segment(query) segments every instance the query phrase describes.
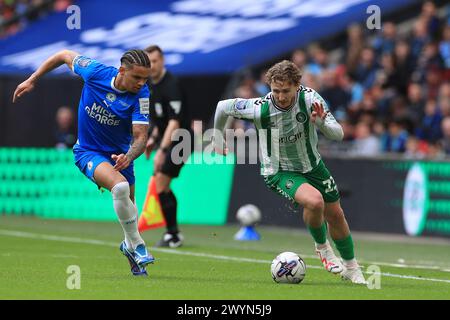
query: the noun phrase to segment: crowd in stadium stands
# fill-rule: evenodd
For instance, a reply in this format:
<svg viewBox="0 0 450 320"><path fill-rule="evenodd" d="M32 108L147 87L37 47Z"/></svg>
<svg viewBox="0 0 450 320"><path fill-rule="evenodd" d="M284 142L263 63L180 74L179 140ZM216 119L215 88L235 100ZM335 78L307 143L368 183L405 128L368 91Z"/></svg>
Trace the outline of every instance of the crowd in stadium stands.
<svg viewBox="0 0 450 320"><path fill-rule="evenodd" d="M437 9L431 0L423 4L420 15L414 19L412 28L405 34L400 34L397 25L391 22L384 22L378 33L359 25L351 25L347 31L347 42L341 49L342 57L333 60L327 50L316 44L309 46L306 50L300 49L293 52L291 58L303 71L302 84L316 90L327 102L332 112L343 127L345 135L345 152L356 155L375 156L389 152L400 153L413 158L439 158L450 154L450 10L446 11L447 15L441 19L437 14ZM246 75L231 95L236 97L249 98L263 96L270 90L264 83L264 74L266 70L262 70L260 79ZM240 121L234 123L234 127L247 127L248 123ZM328 151L321 150L324 155Z"/></svg>
<svg viewBox="0 0 450 320"><path fill-rule="evenodd" d="M14 34L26 27L29 22L38 19L52 11L63 11L72 4L72 0L0 0L0 39Z"/></svg>
<svg viewBox="0 0 450 320"><path fill-rule="evenodd" d="M329 52L318 44L312 44L308 48L295 50L291 56L292 61L298 65L303 72L302 84L317 90L327 102L332 112L343 127L345 135L344 151L356 155L374 156L388 152L401 153L408 157L417 158L438 158L450 155L450 7L446 8L446 16L440 17L437 13L437 9L432 1L425 1L419 15L413 20L413 24L406 34L399 31L397 25L392 22L385 21L378 33L361 25L353 24L347 29L347 43L340 49L345 53L336 59L331 57ZM0 38L13 34L24 28L30 20L34 20L54 10L62 11L72 4L73 0L0 0ZM249 74L245 76L231 95L236 97L251 98L265 95L270 89L264 82L264 69L257 78ZM249 124L242 121L235 121L233 127L245 129ZM332 152L336 144L325 144ZM325 155L327 150L321 150Z"/></svg>

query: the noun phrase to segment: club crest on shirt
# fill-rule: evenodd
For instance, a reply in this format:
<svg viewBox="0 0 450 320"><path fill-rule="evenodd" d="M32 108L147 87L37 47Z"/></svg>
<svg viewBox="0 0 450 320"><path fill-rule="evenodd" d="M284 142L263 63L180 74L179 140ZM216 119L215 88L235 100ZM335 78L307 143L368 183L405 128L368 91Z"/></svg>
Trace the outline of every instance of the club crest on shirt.
<svg viewBox="0 0 450 320"><path fill-rule="evenodd" d="M91 59L87 58L79 58L76 63L79 64L77 65L83 68L87 67L92 61Z"/></svg>
<svg viewBox="0 0 450 320"><path fill-rule="evenodd" d="M287 180L286 184L286 188L289 189L291 189L294 184L294 181L290 179L288 180Z"/></svg>
<svg viewBox="0 0 450 320"><path fill-rule="evenodd" d="M246 107L246 101L242 99L238 99L235 105L236 110L244 110Z"/></svg>
<svg viewBox="0 0 450 320"><path fill-rule="evenodd" d="M106 98L108 101L113 102L116 100L116 95L113 93L109 92L108 94L107 92Z"/></svg>
<svg viewBox="0 0 450 320"><path fill-rule="evenodd" d="M305 123L307 119L307 116L302 112L300 112L296 114L296 120L301 123Z"/></svg>

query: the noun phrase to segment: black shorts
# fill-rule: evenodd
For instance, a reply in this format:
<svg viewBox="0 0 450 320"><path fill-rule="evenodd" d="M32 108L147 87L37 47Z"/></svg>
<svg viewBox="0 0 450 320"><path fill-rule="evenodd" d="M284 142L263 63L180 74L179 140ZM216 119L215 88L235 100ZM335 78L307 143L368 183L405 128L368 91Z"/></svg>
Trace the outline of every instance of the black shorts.
<svg viewBox="0 0 450 320"><path fill-rule="evenodd" d="M169 148L168 152L167 152L165 160L161 168L161 173L162 173L172 178L178 177L181 170L184 164L186 163L194 149L194 137L193 133L190 129L190 148L181 148L178 144L183 142L182 138L179 142L174 142Z"/></svg>

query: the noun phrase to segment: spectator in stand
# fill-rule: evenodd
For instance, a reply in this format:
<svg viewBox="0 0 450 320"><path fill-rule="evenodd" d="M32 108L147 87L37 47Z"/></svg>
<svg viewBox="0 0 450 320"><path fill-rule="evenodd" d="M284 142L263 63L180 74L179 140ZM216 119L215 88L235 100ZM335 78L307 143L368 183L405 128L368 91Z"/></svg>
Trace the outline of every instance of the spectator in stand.
<svg viewBox="0 0 450 320"><path fill-rule="evenodd" d="M382 147L381 145L381 141L383 136L386 132L386 126L384 122L380 119L376 119L372 127L373 134L379 139L380 143L380 148Z"/></svg>
<svg viewBox="0 0 450 320"><path fill-rule="evenodd" d="M446 21L447 24L450 25L450 5L447 5L445 9Z"/></svg>
<svg viewBox="0 0 450 320"><path fill-rule="evenodd" d="M442 159L445 158L445 153L443 149L441 141L436 141L429 144L428 149L427 157L434 160L438 159Z"/></svg>
<svg viewBox="0 0 450 320"><path fill-rule="evenodd" d="M441 126L442 116L435 100L428 100L425 107L425 114L420 125L416 130L416 135L419 139L424 140L428 142L433 142L437 141L442 138Z"/></svg>
<svg viewBox="0 0 450 320"><path fill-rule="evenodd" d="M450 100L448 99L439 99L439 109L443 117L450 117Z"/></svg>
<svg viewBox="0 0 450 320"><path fill-rule="evenodd" d="M382 34L376 37L372 43L372 46L375 50L377 57L381 57L381 55L388 53L393 53L395 46L397 31L395 24L392 22L384 22L382 28Z"/></svg>
<svg viewBox="0 0 450 320"><path fill-rule="evenodd" d="M305 70L304 69L307 63L307 57L306 53L302 50L301 49L297 49L292 53L291 57L291 61L301 70Z"/></svg>
<svg viewBox="0 0 450 320"><path fill-rule="evenodd" d="M267 69L263 69L260 73L260 75L259 80L255 82L254 88L256 92L257 96L264 96L268 93L270 92L270 88L267 84L265 80L265 74L267 73Z"/></svg>
<svg viewBox="0 0 450 320"><path fill-rule="evenodd" d="M58 12L66 11L67 7L68 7L72 4L72 0L56 0L54 4L54 10Z"/></svg>
<svg viewBox="0 0 450 320"><path fill-rule="evenodd" d="M438 95L439 99L445 99L450 100L450 82L444 82L446 83L442 83L439 88L439 93Z"/></svg>
<svg viewBox="0 0 450 320"><path fill-rule="evenodd" d="M336 120L338 120L343 130L344 134L344 136L343 141L350 142L354 140L355 132L355 128L348 118L336 118Z"/></svg>
<svg viewBox="0 0 450 320"><path fill-rule="evenodd" d="M415 67L414 63L414 59L410 52L410 47L409 43L405 40L398 40L396 44L394 51L396 66L396 70L398 81L396 85L395 85L398 93L404 96L408 95L407 94L408 83L410 82L412 72L413 72Z"/></svg>
<svg viewBox="0 0 450 320"><path fill-rule="evenodd" d="M384 119L389 118L390 108L391 103L398 95L397 91L396 86L398 82L398 75L396 71L395 65L394 58L393 54L389 53L383 53L381 59L381 68L377 70L374 84L368 92L376 105L376 109L379 115Z"/></svg>
<svg viewBox="0 0 450 320"><path fill-rule="evenodd" d="M395 119L388 124L388 131L384 133L381 140L382 146L382 150L385 152L391 152L400 153L405 152L406 148L406 143L408 139L408 134L406 130L405 131L404 121L400 119Z"/></svg>
<svg viewBox="0 0 450 320"><path fill-rule="evenodd" d="M425 158L427 154L429 149L429 145L425 142L424 141L420 141L417 137L413 136L409 137L406 144L406 148L404 156L409 159L421 159Z"/></svg>
<svg viewBox="0 0 450 320"><path fill-rule="evenodd" d="M431 99L435 100L438 99L438 94L440 86L442 82L442 70L436 68L432 68L427 71L426 76L426 83L423 90L425 95L426 99Z"/></svg>
<svg viewBox="0 0 450 320"><path fill-rule="evenodd" d="M348 116L353 123L356 123L361 115L364 111L365 110L372 110L376 109L376 105L372 97L370 92L366 91L363 91L363 96L361 101L359 102L354 104L350 104L347 109Z"/></svg>
<svg viewBox="0 0 450 320"><path fill-rule="evenodd" d="M345 57L346 57L345 61L346 67L349 73L353 73L360 59L361 53L364 48L364 44L365 42L362 27L357 24L351 24L347 30L347 41Z"/></svg>
<svg viewBox="0 0 450 320"><path fill-rule="evenodd" d="M450 117L450 82L448 82L442 84L439 89L439 93L437 103L438 101L438 107L443 117Z"/></svg>
<svg viewBox="0 0 450 320"><path fill-rule="evenodd" d="M446 117L442 120L441 127L443 136L442 143L443 151L444 151L446 155L450 155L450 117Z"/></svg>
<svg viewBox="0 0 450 320"><path fill-rule="evenodd" d="M72 148L75 143L76 143L77 137L74 120L74 113L70 107L66 106L62 106L57 110L56 119L57 129L56 127L55 138L56 142L55 147L59 149L65 149Z"/></svg>
<svg viewBox="0 0 450 320"><path fill-rule="evenodd" d="M365 113L377 113L377 106L376 101L374 98L374 96L373 91L366 91L364 94L364 98L362 102L361 111L360 117L361 116Z"/></svg>
<svg viewBox="0 0 450 320"><path fill-rule="evenodd" d="M440 54L444 61L444 64L446 69L450 69L450 24L447 24L444 29L443 33L443 37L442 40L439 45L439 50Z"/></svg>
<svg viewBox="0 0 450 320"><path fill-rule="evenodd" d="M401 124L404 129L411 133L414 132L414 128L419 124L414 121L420 121L420 119L415 119L408 108L408 102L403 96L397 96L392 99L390 107L391 107L390 117L393 119L401 119Z"/></svg>
<svg viewBox="0 0 450 320"><path fill-rule="evenodd" d="M441 22L438 16L437 15L437 10L436 6L433 1L425 1L422 7L422 11L419 18L424 20L427 28L427 32L429 36L430 36L432 40L436 40L440 38L441 32Z"/></svg>
<svg viewBox="0 0 450 320"><path fill-rule="evenodd" d="M362 113L359 118L359 122L363 122L367 124L368 124L371 129L371 133L373 130L373 126L376 122L377 120L376 113L372 111L366 111Z"/></svg>
<svg viewBox="0 0 450 320"><path fill-rule="evenodd" d="M355 138L353 143L353 147L350 154L361 156L370 156L368 157L379 155L381 151L380 141L378 139L372 132L370 125L364 121L357 123L355 130Z"/></svg>
<svg viewBox="0 0 450 320"><path fill-rule="evenodd" d="M378 69L375 58L375 54L373 49L369 47L365 47L361 53L360 61L355 70L355 80L361 83L364 89L368 89L372 87L375 81L376 73L377 69Z"/></svg>
<svg viewBox="0 0 450 320"><path fill-rule="evenodd" d="M414 27L413 34L410 41L409 41L411 45L411 53L414 59L414 63L416 62L422 52L423 48L430 40L430 38L427 31L427 22L422 19L419 19L415 22Z"/></svg>
<svg viewBox="0 0 450 320"><path fill-rule="evenodd" d="M438 44L434 42L429 42L424 46L423 51L421 55L417 61L417 66L415 71L413 75L413 79L417 82L421 82L422 83L426 81L427 74L430 70L439 71L444 69L444 62L441 56L440 56Z"/></svg>
<svg viewBox="0 0 450 320"><path fill-rule="evenodd" d="M326 70L336 68L335 64L331 63L329 60L328 52L321 47L315 44L316 45L311 45L309 49L309 53L311 57L311 62L307 64L304 71L312 74L317 76Z"/></svg>
<svg viewBox="0 0 450 320"><path fill-rule="evenodd" d="M357 110L359 109L364 97L364 90L362 86L357 82L353 78L350 74L345 71L346 70L338 67L337 72L338 82L341 88L350 94L350 100L347 107L347 111L348 109Z"/></svg>
<svg viewBox="0 0 450 320"><path fill-rule="evenodd" d="M337 80L336 71L331 69L325 70L322 74L322 85L320 90L322 98L326 101L330 109L333 114L338 110L346 112L347 107L351 100L351 94L342 88L339 84Z"/></svg>
<svg viewBox="0 0 450 320"><path fill-rule="evenodd" d="M424 115L425 100L421 85L417 83L411 83L408 87L408 112L411 118L415 125L419 124Z"/></svg>
<svg viewBox="0 0 450 320"><path fill-rule="evenodd" d="M304 86L311 88L317 91L320 89L320 82L318 78L319 77L315 75L307 72L305 72L302 77L301 82Z"/></svg>
<svg viewBox="0 0 450 320"><path fill-rule="evenodd" d="M383 89L390 90L396 90L396 86L399 81L399 75L396 69L395 58L392 53L383 53L381 57L381 69L378 70L377 74L376 81Z"/></svg>

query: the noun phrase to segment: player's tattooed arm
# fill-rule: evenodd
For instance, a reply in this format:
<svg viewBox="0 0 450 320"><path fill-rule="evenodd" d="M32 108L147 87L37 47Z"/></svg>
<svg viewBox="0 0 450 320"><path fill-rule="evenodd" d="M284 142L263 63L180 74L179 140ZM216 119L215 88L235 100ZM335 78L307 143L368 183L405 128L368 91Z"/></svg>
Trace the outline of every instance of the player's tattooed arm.
<svg viewBox="0 0 450 320"><path fill-rule="evenodd" d="M142 124L134 124L133 127L133 142L129 150L126 155L130 160L131 161L135 160L138 157L145 151L147 141L148 133L148 125Z"/></svg>
<svg viewBox="0 0 450 320"><path fill-rule="evenodd" d="M113 166L116 171L121 171L127 168L131 163L134 160L138 157L144 152L147 140L148 125L144 124L133 124L133 142L129 150L126 154L122 154L118 155L114 154L110 157L117 163Z"/></svg>
<svg viewBox="0 0 450 320"><path fill-rule="evenodd" d="M53 55L46 60L30 77L19 85L16 89L13 95L13 103L24 94L33 90L34 87L37 80L47 73L57 68L63 64L67 64L72 69L72 63L74 59L78 54L77 52L69 50L62 50Z"/></svg>

